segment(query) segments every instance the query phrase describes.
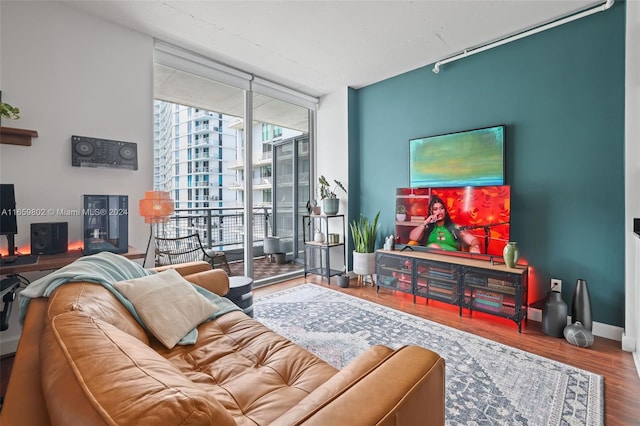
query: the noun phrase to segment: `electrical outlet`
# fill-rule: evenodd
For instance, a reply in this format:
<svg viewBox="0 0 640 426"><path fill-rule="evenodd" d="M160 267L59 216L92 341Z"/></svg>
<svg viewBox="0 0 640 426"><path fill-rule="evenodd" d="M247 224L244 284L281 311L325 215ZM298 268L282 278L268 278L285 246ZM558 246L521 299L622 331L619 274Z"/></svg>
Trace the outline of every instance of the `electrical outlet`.
<svg viewBox="0 0 640 426"><path fill-rule="evenodd" d="M551 279L551 291L560 292L561 292L562 284L562 280L558 279Z"/></svg>

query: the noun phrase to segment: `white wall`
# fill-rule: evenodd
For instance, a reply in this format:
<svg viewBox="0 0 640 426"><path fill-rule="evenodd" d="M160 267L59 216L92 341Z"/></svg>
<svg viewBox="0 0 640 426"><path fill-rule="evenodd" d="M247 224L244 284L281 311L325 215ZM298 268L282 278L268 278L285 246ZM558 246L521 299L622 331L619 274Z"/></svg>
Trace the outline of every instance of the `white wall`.
<svg viewBox="0 0 640 426"><path fill-rule="evenodd" d="M153 184L153 83L152 76L153 42L151 38L84 14L59 3L0 1L0 88L3 100L21 109L21 118L2 125L36 130L40 134L31 147L0 144L0 182L15 184L18 208L81 209L82 194L120 194L129 196L129 244L142 250L146 248L149 229L138 214L138 201ZM137 142L139 167L137 171L108 168L71 167L71 139L73 135ZM82 218L46 214L42 216L19 216L16 245L29 251L31 222L65 221L69 223L69 241L81 241ZM11 327L0 336L2 353L11 352L20 332L17 322L12 318ZM30 274L27 278L34 279L43 274ZM4 238L0 245L6 247Z"/></svg>
<svg viewBox="0 0 640 426"><path fill-rule="evenodd" d="M320 98L317 116L317 138L315 147L316 169L316 176L324 175L331 182L335 179L342 183L349 190L348 173L349 167L348 144L348 88L345 87ZM345 214L345 229L341 232L348 240L348 204L349 194L344 194L339 191L340 205L339 214ZM331 267L340 271L343 267L337 249L331 252ZM339 229L330 231L340 233ZM350 255L347 251L347 260ZM315 183L317 187L317 178Z"/></svg>
<svg viewBox="0 0 640 426"><path fill-rule="evenodd" d="M622 341L623 349L633 351L637 369L640 374L640 311L640 287L640 270L637 262L640 258L638 238L633 233L633 218L640 218L640 122L637 118L640 114L640 3L636 1L626 1L626 61L625 150L625 197L626 201L625 224L626 245L625 330Z"/></svg>

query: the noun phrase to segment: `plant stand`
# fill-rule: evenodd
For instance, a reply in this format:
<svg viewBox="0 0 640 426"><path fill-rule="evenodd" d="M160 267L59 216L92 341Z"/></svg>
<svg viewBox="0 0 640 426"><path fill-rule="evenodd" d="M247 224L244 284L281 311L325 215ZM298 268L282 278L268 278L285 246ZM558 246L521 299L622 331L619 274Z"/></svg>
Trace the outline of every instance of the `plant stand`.
<svg viewBox="0 0 640 426"><path fill-rule="evenodd" d="M366 286L365 276L366 277L368 276L370 279L372 287L373 286L375 286L374 274L368 274L366 275L358 275L358 286Z"/></svg>
<svg viewBox="0 0 640 426"><path fill-rule="evenodd" d="M369 277L373 287L375 284L374 275L376 271L376 253L360 253L353 251L353 272L358 275L358 286L362 285L366 285L365 277Z"/></svg>
<svg viewBox="0 0 640 426"><path fill-rule="evenodd" d="M330 285L330 277L342 274L345 269L343 265L346 265L346 248L343 231L345 226L344 215L303 215L303 224L304 260L305 267L304 276L311 274L319 275L327 278L327 281ZM341 236L337 242L329 242L324 237L322 242L314 241L313 237L316 229L320 230L323 234L328 235L331 229L335 229ZM337 268L337 263L332 270L331 253L333 250L336 254L340 254L341 259L340 268ZM330 222L334 222L332 227Z"/></svg>

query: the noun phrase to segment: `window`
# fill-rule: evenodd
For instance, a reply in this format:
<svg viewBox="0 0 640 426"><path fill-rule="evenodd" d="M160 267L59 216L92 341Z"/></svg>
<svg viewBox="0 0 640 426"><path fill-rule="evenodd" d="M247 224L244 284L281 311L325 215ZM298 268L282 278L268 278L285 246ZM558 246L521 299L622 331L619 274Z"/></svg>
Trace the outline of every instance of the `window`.
<svg viewBox="0 0 640 426"><path fill-rule="evenodd" d="M274 192L271 180L272 142L274 138L284 138L307 133L314 128L309 122L317 107L317 100L246 73L233 69L191 52L157 41L154 56L154 74L164 77L155 79L154 94L157 103L168 104L167 110L172 111L171 130L167 139L172 142L166 150L173 155L176 162L175 169L159 165L154 177L174 184L175 200L182 194L177 210L192 205L191 201L200 201L199 205L206 205L205 200L210 200L213 207L236 207L240 205L249 212L257 205L270 209ZM252 247L244 247L248 269L244 272L250 276ZM245 148L251 152L252 170L244 170ZM252 97L254 108L244 118L244 103ZM252 197L246 197L243 182L246 176ZM257 235L257 229L247 234L258 241L265 235ZM179 152L187 150L187 158L178 162ZM283 214L296 214L291 203ZM301 194L302 198L308 197L309 178L305 190ZM245 205L247 199L253 199L253 205ZM155 128L156 134L162 134L161 129ZM247 231L251 230L252 224L248 223ZM202 178L195 180L194 175ZM208 234L208 229L202 231Z"/></svg>

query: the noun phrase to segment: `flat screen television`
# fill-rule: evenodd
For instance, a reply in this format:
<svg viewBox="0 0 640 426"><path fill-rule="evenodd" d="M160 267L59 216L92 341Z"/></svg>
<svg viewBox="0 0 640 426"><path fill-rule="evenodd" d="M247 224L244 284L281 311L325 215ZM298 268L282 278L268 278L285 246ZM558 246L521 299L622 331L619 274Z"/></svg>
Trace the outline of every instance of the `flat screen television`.
<svg viewBox="0 0 640 426"><path fill-rule="evenodd" d="M502 252L510 237L510 186L504 185L487 186L408 188L397 188L396 193L396 244L409 245L431 250L479 253L480 254L502 256ZM428 218L439 208L442 215L436 223L427 227L421 224L434 220ZM424 230L419 236L412 234L413 229ZM451 220L440 220L447 216ZM436 228L439 223L442 227Z"/></svg>
<svg viewBox="0 0 640 426"><path fill-rule="evenodd" d="M504 147L505 125L496 126L445 134L413 139L409 140L409 187L447 187L504 185Z"/></svg>

